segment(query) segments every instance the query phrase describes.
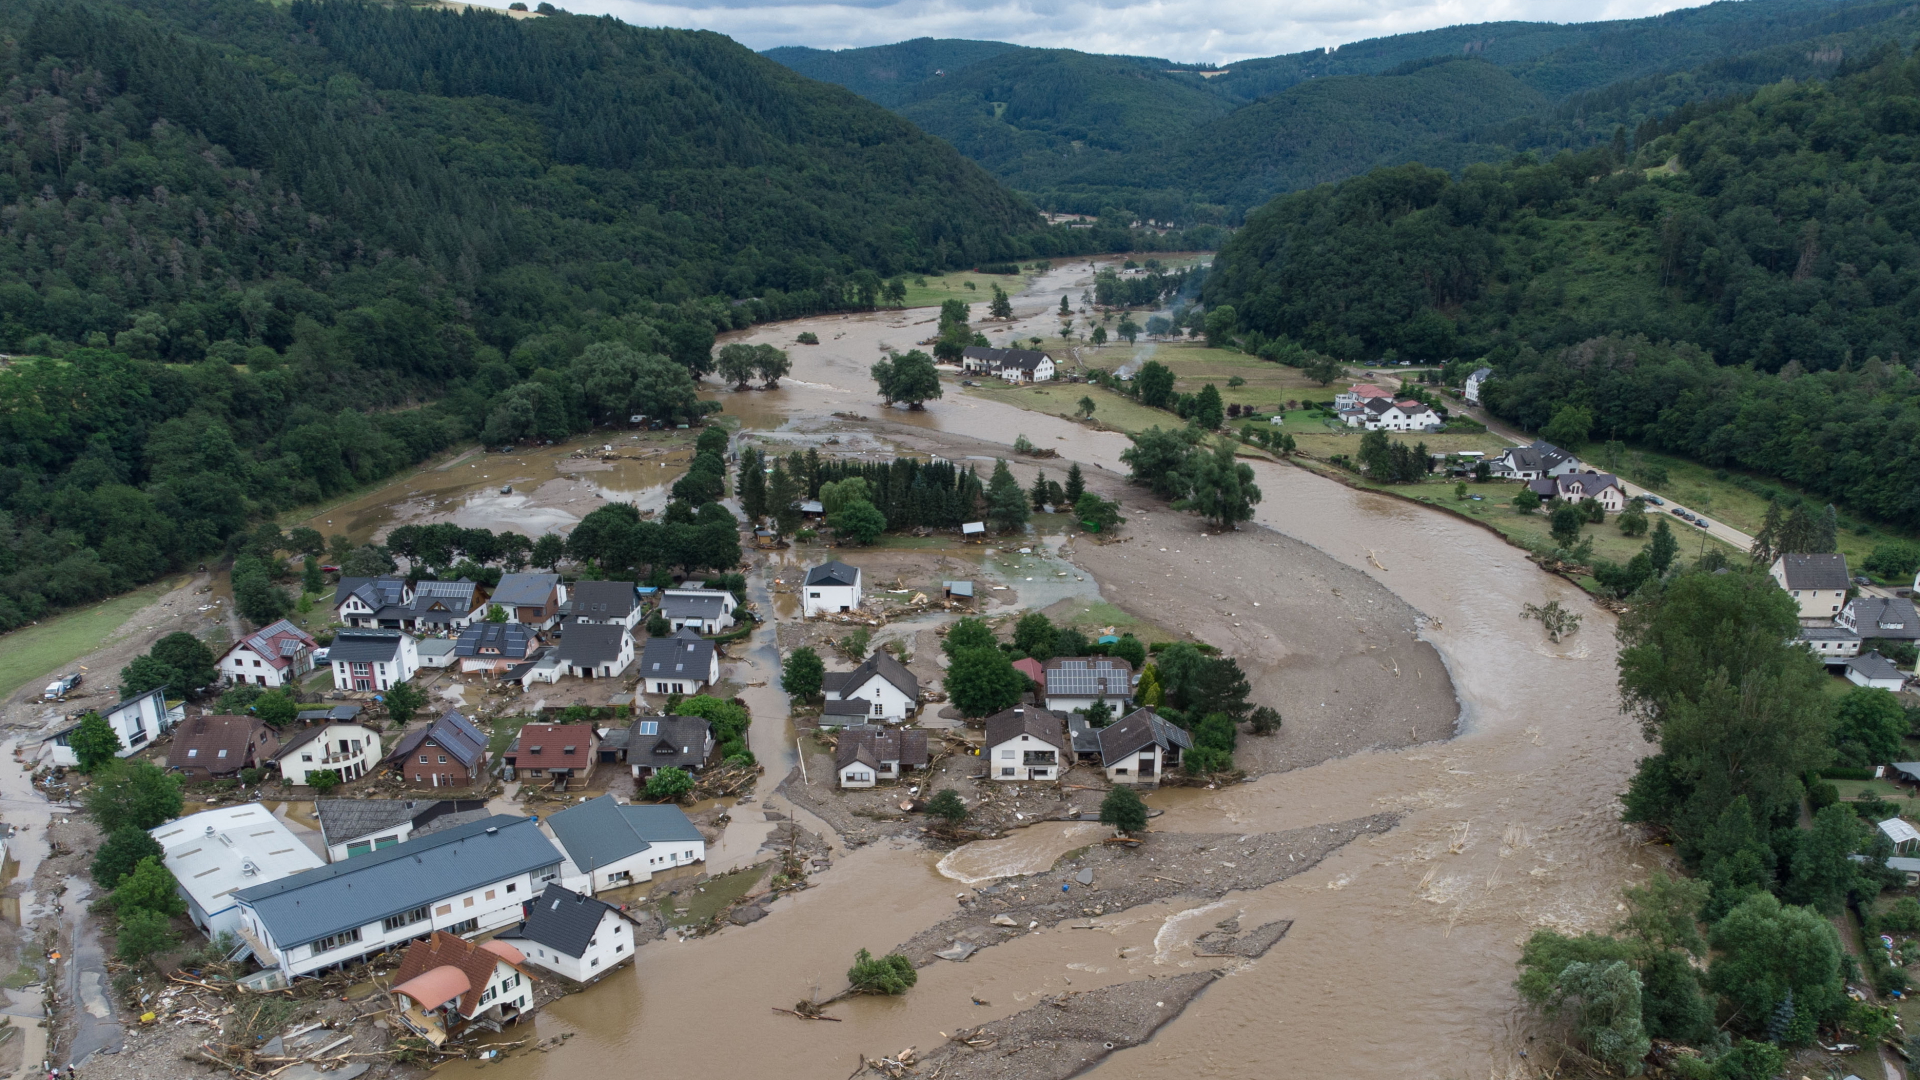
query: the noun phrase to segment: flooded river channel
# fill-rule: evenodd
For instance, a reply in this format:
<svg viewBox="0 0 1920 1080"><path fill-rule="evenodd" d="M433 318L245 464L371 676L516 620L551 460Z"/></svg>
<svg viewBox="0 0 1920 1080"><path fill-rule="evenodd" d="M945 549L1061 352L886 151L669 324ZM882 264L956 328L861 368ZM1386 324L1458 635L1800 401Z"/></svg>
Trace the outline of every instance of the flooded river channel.
<svg viewBox="0 0 1920 1080"><path fill-rule="evenodd" d="M904 998L843 1001L832 1009L844 1023L808 1023L772 1010L840 991L854 950L883 951L951 915L965 884L991 874L1043 871L1060 852L1099 838L1056 823L945 857L899 841L839 852L812 888L775 904L765 920L694 941L648 944L633 967L536 1015L534 1036L576 1033L564 1046L488 1065L490 1080L616 1080L637 1069L842 1080L867 1056L934 1047L959 1028L1019 1012L1044 995L1200 968L1186 944L1218 919L1293 920L1291 933L1261 959L1240 965L1143 1046L1116 1054L1094 1070L1096 1077L1517 1076L1527 1025L1511 987L1519 944L1535 926L1602 930L1614 920L1619 889L1659 863L1619 822L1616 798L1646 746L1616 705L1614 619L1486 530L1428 509L1345 487L1295 467L1255 464L1264 497L1256 521L1372 578L1424 615L1422 637L1438 650L1459 701L1458 733L1448 740L1356 752L1224 789L1156 792L1156 832L1244 834L1310 827L1388 811L1402 815L1397 828L1358 841L1298 876L1214 902L1169 900L1101 919L1101 930L1040 929L956 963L936 962ZM738 335L790 348L795 370L779 391L714 395L770 438L854 412L921 430L1010 445L1017 434L1088 465L1118 471L1126 438L949 389L922 413L880 409L865 369L888 345L904 349L931 333L932 311L807 319ZM1049 309L1090 282L1084 264L1053 271L1018 299L1020 334L1051 332ZM1586 614L1585 626L1564 644L1550 645L1520 607L1557 598ZM794 758L789 724L755 724L752 747L770 767L766 791ZM1320 629L1309 619L1263 622L1259 612L1236 611L1234 626L1284 642L1310 640ZM1240 575L1281 574L1261 562L1257 543L1218 549ZM748 690L757 718L782 714L777 681ZM763 641L737 672L764 681L778 660ZM1170 560L1169 577L1197 557L1136 551L1132 558ZM1296 706L1288 725L1338 723ZM819 334L819 347L790 345L802 329ZM349 520L371 523L383 511L363 506ZM478 1068L454 1061L442 1076Z"/></svg>

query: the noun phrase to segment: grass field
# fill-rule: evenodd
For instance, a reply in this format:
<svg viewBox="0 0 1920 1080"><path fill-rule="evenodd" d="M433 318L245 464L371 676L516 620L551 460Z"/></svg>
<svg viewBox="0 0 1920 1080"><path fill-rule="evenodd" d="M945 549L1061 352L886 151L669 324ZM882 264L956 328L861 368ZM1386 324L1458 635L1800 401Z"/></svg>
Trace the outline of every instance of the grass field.
<svg viewBox="0 0 1920 1080"><path fill-rule="evenodd" d="M1010 295L1017 293L1036 275L1027 271L1028 264L1022 264L1022 273L1015 275L991 274L963 271L940 275L907 277L903 279L906 287L905 307L936 307L949 299L958 299L970 305L976 305L971 313L976 321L984 317L992 295L991 284L997 284Z"/></svg>
<svg viewBox="0 0 1920 1080"><path fill-rule="evenodd" d="M0 638L0 697L7 696L32 680L49 677L107 642L111 636L133 614L179 584L178 578L157 582L82 610L71 612L16 630ZM117 672L87 672L88 680L117 679Z"/></svg>

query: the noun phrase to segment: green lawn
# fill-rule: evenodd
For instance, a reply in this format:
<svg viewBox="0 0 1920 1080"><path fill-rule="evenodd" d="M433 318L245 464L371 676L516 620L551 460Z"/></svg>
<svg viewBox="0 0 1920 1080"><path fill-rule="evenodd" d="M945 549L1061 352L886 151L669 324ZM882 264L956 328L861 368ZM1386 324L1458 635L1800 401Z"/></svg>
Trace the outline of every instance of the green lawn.
<svg viewBox="0 0 1920 1080"><path fill-rule="evenodd" d="M0 696L7 696L35 679L48 679L83 656L106 644L114 633L133 614L179 584L181 579L164 580L110 599L86 609L69 612L0 636ZM87 672L89 682L117 679L118 672Z"/></svg>
<svg viewBox="0 0 1920 1080"><path fill-rule="evenodd" d="M1911 789L1906 788L1887 780L1837 780L1831 781L1839 793L1839 797L1844 800L1852 800L1870 797L1905 802Z"/></svg>
<svg viewBox="0 0 1920 1080"><path fill-rule="evenodd" d="M498 717L492 721L488 750L492 761L498 763L523 726L539 718L532 715Z"/></svg>
<svg viewBox="0 0 1920 1080"><path fill-rule="evenodd" d="M995 379L964 391L1033 411L1077 419L1080 399L1089 398L1095 402L1094 419L1108 427L1129 432L1145 430L1150 427L1179 428L1185 423L1171 413L1146 407L1128 397L1098 386L1056 382L1014 388Z"/></svg>
<svg viewBox="0 0 1920 1080"><path fill-rule="evenodd" d="M903 278L906 289L906 308L937 307L948 299L956 299L973 306L972 319L977 322L986 316L986 304L990 302L992 294L991 284L997 284L1010 295L1018 293L1034 275L1027 270L1031 263L1023 263L1021 275L987 274L965 271L941 275L915 276Z"/></svg>

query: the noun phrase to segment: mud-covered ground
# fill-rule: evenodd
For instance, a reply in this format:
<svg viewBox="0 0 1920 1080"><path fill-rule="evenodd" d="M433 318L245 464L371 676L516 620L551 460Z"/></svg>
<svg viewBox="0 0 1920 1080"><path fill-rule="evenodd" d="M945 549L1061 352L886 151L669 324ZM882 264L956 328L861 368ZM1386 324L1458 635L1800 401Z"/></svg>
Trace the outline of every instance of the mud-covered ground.
<svg viewBox="0 0 1920 1080"><path fill-rule="evenodd" d="M1175 896L1215 899L1235 889L1258 889L1309 869L1329 854L1366 835L1384 833L1398 823L1398 814L1379 814L1332 824L1272 833L1243 835L1200 833L1146 833L1137 849L1102 843L1063 859L1045 873L1003 879L962 899L963 911L917 934L898 949L920 966L935 962L937 953L960 945L988 948L1035 929L1051 928L1067 920L1079 920L1098 930L1100 917Z"/></svg>

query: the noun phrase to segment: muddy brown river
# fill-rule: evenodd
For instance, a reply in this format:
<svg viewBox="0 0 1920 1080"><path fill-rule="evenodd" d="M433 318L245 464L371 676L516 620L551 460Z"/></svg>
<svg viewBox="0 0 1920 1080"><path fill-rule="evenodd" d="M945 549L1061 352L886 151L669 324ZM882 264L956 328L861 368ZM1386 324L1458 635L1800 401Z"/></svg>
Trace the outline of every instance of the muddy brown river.
<svg viewBox="0 0 1920 1080"><path fill-rule="evenodd" d="M833 1007L844 1023L806 1022L771 1011L808 996L839 993L855 949L884 950L954 913L963 878L1045 869L1059 853L1088 841L1071 826L1050 825L947 856L891 841L837 854L813 888L776 903L763 921L690 942L658 941L600 986L557 1002L511 1038L576 1033L560 1047L487 1065L489 1080L624 1080L634 1069L842 1080L867 1056L935 1046L956 1029L1025 1010L1041 995L1199 969L1189 943L1218 920L1238 914L1245 925L1292 919L1291 933L1260 960L1240 965L1143 1046L1115 1054L1091 1073L1099 1077L1494 1076L1517 1075L1529 1023L1510 988L1519 944L1535 926L1602 930L1616 918L1619 888L1661 862L1619 822L1616 798L1647 745L1616 707L1613 618L1490 533L1460 520L1281 465L1255 464L1265 496L1257 520L1371 576L1427 617L1423 635L1442 655L1460 701L1458 736L1398 750L1368 750L1225 789L1156 792L1156 830L1239 834L1308 827L1391 810L1403 816L1397 829L1354 843L1298 877L1212 902L1170 900L1105 918L1099 931L1060 928L1016 937L963 963L936 962L903 999L853 999ZM780 435L844 412L879 416L865 369L887 344L903 348L930 332L930 310L762 326L740 338L786 345L803 329L819 334L820 347L790 346L795 370L780 391L714 395L755 430ZM1005 444L1021 433L1068 458L1117 470L1126 438L955 392L916 415L889 409L886 419ZM1049 333L1058 296L1077 295L1091 280L1082 263L1051 272L1018 298L1022 332ZM1557 598L1587 615L1580 633L1555 647L1519 609ZM792 761L788 726L755 724L753 746L777 782L776 762ZM756 715L778 714L778 689L754 687ZM1267 625L1275 638L1309 638L1314 625ZM736 667L740 678L765 678L770 655ZM457 1076L482 1066L454 1061L439 1072ZM737 807L737 829L759 815ZM744 848L728 838L730 861Z"/></svg>

